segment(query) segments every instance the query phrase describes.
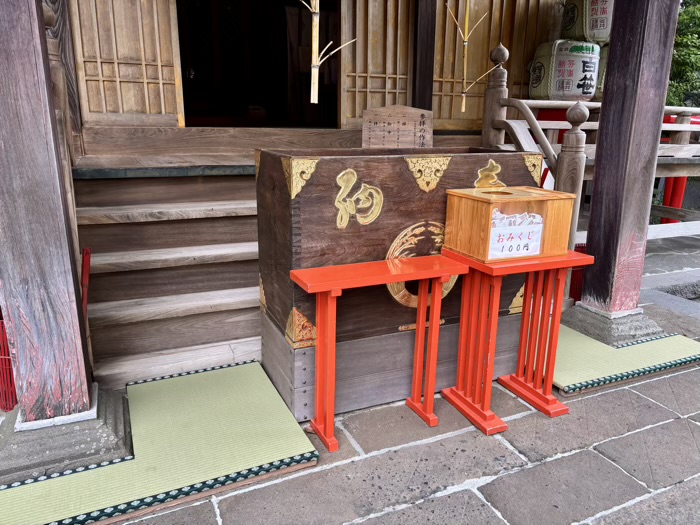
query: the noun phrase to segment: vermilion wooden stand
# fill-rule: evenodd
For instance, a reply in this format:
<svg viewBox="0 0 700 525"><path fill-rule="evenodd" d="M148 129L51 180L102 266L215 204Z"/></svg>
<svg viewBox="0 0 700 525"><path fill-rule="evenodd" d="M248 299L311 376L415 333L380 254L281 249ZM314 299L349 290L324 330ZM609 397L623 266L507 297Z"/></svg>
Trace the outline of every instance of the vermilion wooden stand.
<svg viewBox="0 0 700 525"><path fill-rule="evenodd" d="M291 279L307 292L316 294L316 369L315 416L311 423L312 428L330 452L338 451L339 446L334 434L334 423L336 376L336 303L343 290L406 281L419 280L419 286L412 394L406 404L430 426L436 426L438 422L437 416L433 413L442 294L442 284L455 275L465 274L470 270L467 265L440 255L296 270L290 272ZM430 301L430 322L428 332L427 358L425 364L425 388L423 388L425 335L428 301ZM437 293L428 294L429 282Z"/></svg>
<svg viewBox="0 0 700 525"><path fill-rule="evenodd" d="M517 368L515 374L499 378L499 383L550 417L566 414L570 410L552 395L552 386L567 273L568 269L593 264L594 257L571 251L562 256L539 258L518 259L484 263L444 248L441 254L470 266L470 273L465 277L463 285L457 380L456 386L442 391L442 395L478 428L487 435L503 432L509 427L490 410L491 395L497 331L497 321L502 277L507 275L527 273L524 297Z"/></svg>

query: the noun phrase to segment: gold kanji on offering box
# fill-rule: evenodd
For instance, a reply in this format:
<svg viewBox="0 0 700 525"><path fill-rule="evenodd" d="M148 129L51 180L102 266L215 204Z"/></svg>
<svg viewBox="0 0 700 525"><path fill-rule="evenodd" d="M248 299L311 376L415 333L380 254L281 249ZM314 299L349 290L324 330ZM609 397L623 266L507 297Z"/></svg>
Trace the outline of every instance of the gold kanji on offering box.
<svg viewBox="0 0 700 525"><path fill-rule="evenodd" d="M446 229L444 247L483 262L529 257L545 257L565 254L568 248L569 234L575 195L566 193L528 187L479 187L467 189L448 189Z"/></svg>

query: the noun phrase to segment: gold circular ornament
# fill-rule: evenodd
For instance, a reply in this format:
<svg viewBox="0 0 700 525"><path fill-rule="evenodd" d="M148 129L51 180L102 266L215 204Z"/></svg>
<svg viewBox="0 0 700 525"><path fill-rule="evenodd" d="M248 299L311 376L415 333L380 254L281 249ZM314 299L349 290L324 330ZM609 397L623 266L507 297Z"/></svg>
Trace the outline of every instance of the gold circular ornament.
<svg viewBox="0 0 700 525"><path fill-rule="evenodd" d="M423 221L412 225L402 231L392 243L386 256L386 260L419 256L438 254L444 242L445 224L434 221ZM405 281L386 285L394 300L403 305L412 308L417 308L418 297L407 290ZM443 298L449 293L454 286L458 277L454 275L449 281L443 284Z"/></svg>

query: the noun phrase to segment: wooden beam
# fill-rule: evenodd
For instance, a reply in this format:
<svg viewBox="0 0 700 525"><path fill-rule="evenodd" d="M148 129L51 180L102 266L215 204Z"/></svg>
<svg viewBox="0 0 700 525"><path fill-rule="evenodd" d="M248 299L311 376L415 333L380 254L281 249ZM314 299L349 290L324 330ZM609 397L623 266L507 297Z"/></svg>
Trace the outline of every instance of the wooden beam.
<svg viewBox="0 0 700 525"><path fill-rule="evenodd" d="M681 221L700 221L700 210L681 209L659 205L652 205L651 212L651 216Z"/></svg>
<svg viewBox="0 0 700 525"><path fill-rule="evenodd" d="M57 126L54 118L41 2L37 0L6 0L0 10L0 66L4 77L0 85L0 146L0 173L4 174L0 190L0 248L4 257L0 269L0 304L6 324L18 393L20 415L26 422L73 414L90 409L90 380L86 372L87 355L84 343L77 274L72 257L72 243L60 173L56 141Z"/></svg>
<svg viewBox="0 0 700 525"><path fill-rule="evenodd" d="M415 0L414 47L414 53L411 106L422 109L432 110L435 41L436 14L437 16L436 0Z"/></svg>
<svg viewBox="0 0 700 525"><path fill-rule="evenodd" d="M609 313L632 311L638 307L643 270L648 226L659 143L679 5L678 0L619 0L615 2L606 82L606 96L602 104L596 154L595 179L587 241L588 253L595 256L596 264L586 269L583 302L599 310Z"/></svg>

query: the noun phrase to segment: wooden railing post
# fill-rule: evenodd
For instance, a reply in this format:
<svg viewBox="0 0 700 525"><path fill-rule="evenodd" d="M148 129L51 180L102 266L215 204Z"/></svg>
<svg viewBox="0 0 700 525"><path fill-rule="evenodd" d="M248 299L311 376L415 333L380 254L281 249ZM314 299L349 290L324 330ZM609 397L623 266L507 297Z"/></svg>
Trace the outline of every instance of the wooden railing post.
<svg viewBox="0 0 700 525"><path fill-rule="evenodd" d="M569 248L573 250L574 247L579 215L582 199L582 190L586 160L585 148L586 134L579 128L589 118L589 110L579 102L567 110L566 116L568 121L573 127L564 134L561 147L561 151L558 157L555 181L555 190L576 194L573 211L569 242Z"/></svg>
<svg viewBox="0 0 700 525"><path fill-rule="evenodd" d="M508 98L507 77L507 71L502 67L509 57L509 52L501 43L490 52L490 59L497 67L489 74L487 86L484 92L484 103L482 131L482 147L491 148L504 144L505 138L505 130L494 128L494 123L499 120L505 120L507 111L507 108L500 103L501 100Z"/></svg>

